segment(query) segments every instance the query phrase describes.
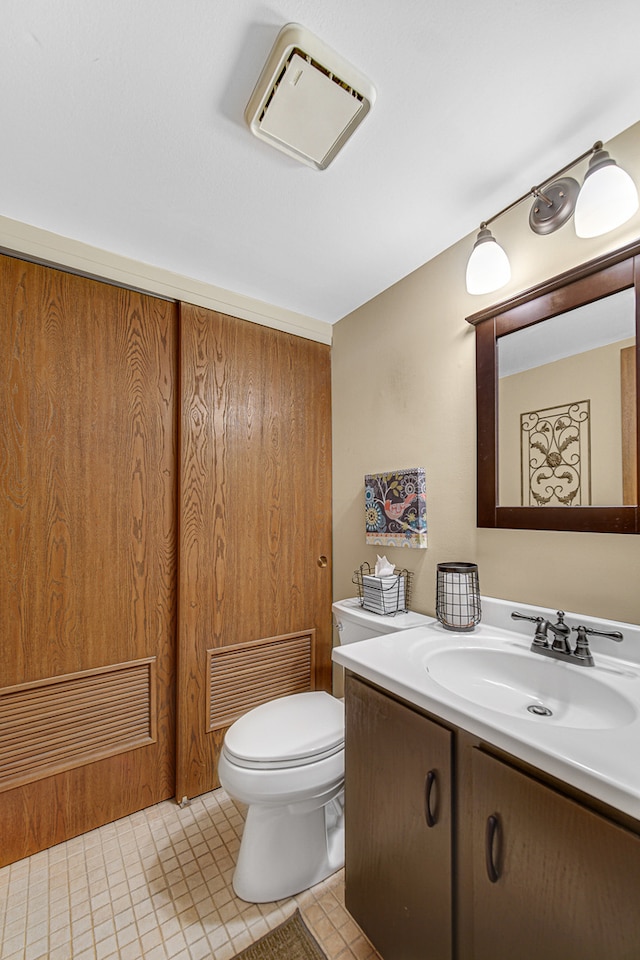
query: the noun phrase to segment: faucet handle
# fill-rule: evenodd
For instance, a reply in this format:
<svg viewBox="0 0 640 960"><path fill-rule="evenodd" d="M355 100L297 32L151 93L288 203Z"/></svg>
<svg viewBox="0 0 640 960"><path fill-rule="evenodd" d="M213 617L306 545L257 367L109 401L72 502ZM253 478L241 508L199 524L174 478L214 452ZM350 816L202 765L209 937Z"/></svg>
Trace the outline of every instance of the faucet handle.
<svg viewBox="0 0 640 960"><path fill-rule="evenodd" d="M617 644L622 640L624 640L624 634L617 630L613 630L609 633L604 630L594 630L593 627L583 627L584 632L590 634L595 637L609 637L610 640L615 640ZM573 630L579 630L579 627L574 627Z"/></svg>
<svg viewBox="0 0 640 960"><path fill-rule="evenodd" d="M537 624L532 646L548 648L549 644L547 633L550 625L548 620L541 616L535 617L524 615L514 610L511 614L511 619L519 619L529 621Z"/></svg>
<svg viewBox="0 0 640 960"><path fill-rule="evenodd" d="M524 620L536 623L543 623L545 618L539 616L535 617L524 615L514 610L511 614L511 619L517 619Z"/></svg>
<svg viewBox="0 0 640 960"><path fill-rule="evenodd" d="M590 651L589 642L587 637L588 629L581 625L572 629L578 633L575 649L572 655L583 664L589 666L593 666L594 662L593 657Z"/></svg>
<svg viewBox="0 0 640 960"><path fill-rule="evenodd" d="M589 628L580 625L572 628L578 635L575 649L573 653L574 657L586 665L594 666L594 661L589 646L588 635L603 636L620 643L623 639L623 634L619 631L604 632Z"/></svg>
<svg viewBox="0 0 640 960"><path fill-rule="evenodd" d="M589 628L582 626L571 628L579 633L579 640L582 633L589 635L603 636L620 643L624 638L623 634L619 631L615 631L607 632L595 630L594 628Z"/></svg>

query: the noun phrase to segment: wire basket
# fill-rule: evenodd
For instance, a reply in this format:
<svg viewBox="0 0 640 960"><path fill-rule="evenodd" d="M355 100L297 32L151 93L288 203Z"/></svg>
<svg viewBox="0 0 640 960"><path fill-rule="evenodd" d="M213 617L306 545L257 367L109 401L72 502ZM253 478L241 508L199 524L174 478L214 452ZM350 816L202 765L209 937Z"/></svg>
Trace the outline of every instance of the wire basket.
<svg viewBox="0 0 640 960"><path fill-rule="evenodd" d="M358 588L358 596L361 606L368 611L381 615L393 615L400 612L406 612L409 608L411 597L413 574L405 569L395 568L393 575L382 577L376 576L369 563L365 562L354 573L352 581Z"/></svg>
<svg viewBox="0 0 640 960"><path fill-rule="evenodd" d="M436 616L445 628L459 632L471 631L481 621L481 600L477 564L462 562L448 562L437 564L436 597Z"/></svg>

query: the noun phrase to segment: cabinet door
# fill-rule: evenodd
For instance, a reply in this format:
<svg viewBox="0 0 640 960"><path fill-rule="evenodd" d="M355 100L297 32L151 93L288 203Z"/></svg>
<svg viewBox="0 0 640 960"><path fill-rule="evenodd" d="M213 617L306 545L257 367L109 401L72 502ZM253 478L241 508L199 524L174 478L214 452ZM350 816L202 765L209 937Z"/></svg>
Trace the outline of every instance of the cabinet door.
<svg viewBox="0 0 640 960"><path fill-rule="evenodd" d="M476 749L473 753L473 800L474 960L541 960L637 960L640 949L640 913L637 900L640 886L640 838L551 789ZM493 883L488 877L494 868Z"/></svg>
<svg viewBox="0 0 640 960"><path fill-rule="evenodd" d="M346 697L346 906L385 960L448 960L451 956L451 891L452 879L451 846L451 732L348 675Z"/></svg>

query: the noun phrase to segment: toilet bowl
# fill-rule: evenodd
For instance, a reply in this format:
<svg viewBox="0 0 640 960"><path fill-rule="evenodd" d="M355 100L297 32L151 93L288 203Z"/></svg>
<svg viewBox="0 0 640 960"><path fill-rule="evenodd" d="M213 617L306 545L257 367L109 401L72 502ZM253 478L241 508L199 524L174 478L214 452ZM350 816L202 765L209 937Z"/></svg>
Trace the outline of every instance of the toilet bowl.
<svg viewBox="0 0 640 960"><path fill-rule="evenodd" d="M220 782L229 795L249 805L233 882L234 891L242 899L251 902L265 902L290 896L318 882L341 867L343 860L343 832L342 799L344 768L344 722L342 702L322 691L291 695L271 701L251 710L230 727L225 737L218 770Z"/></svg>
<svg viewBox="0 0 640 960"><path fill-rule="evenodd" d="M247 814L233 881L234 890L238 897L249 902L267 902L291 896L319 882L343 866L344 860L344 713L342 701L323 691L314 691L282 697L253 708L230 727L225 735L218 768L220 783L229 795L248 805ZM410 612L393 616L383 616L363 610L357 598L333 603L333 613L342 644L407 628L426 622L428 618Z"/></svg>

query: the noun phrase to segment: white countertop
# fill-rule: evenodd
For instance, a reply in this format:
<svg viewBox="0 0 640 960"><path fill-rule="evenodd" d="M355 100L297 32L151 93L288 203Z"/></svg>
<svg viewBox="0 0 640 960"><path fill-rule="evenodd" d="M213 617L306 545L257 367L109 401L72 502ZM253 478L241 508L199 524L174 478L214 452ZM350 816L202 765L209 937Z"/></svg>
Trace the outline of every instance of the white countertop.
<svg viewBox="0 0 640 960"><path fill-rule="evenodd" d="M513 630L483 622L471 632L457 633L447 630L434 619L424 625L333 648L333 659L342 666L407 701L626 813L640 821L640 665L635 662L640 629L637 625L598 621L567 613L568 624L596 625L600 629L622 629L629 647L599 638L592 646L596 663L595 668L568 664L529 653L534 624L515 625ZM461 658L468 649L510 651L519 657L535 660L535 673L541 674L540 662L551 671L579 671L606 687L613 697L619 695L632 705L621 724L601 728L596 720L587 727L564 725L561 719L534 716L524 710L503 712L482 706L438 682L430 672L429 661L439 651L457 648ZM489 606L493 622L506 622L506 612L515 609L528 613L540 609L505 601L483 601L483 610ZM615 648L615 657L602 653L608 643ZM624 659L621 654L628 651L630 659Z"/></svg>

